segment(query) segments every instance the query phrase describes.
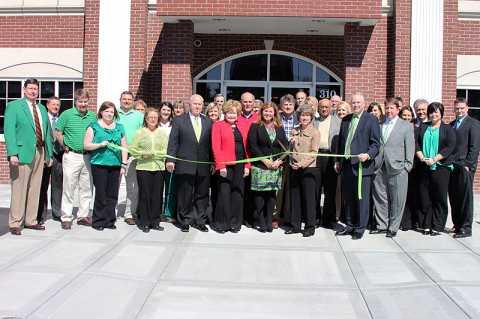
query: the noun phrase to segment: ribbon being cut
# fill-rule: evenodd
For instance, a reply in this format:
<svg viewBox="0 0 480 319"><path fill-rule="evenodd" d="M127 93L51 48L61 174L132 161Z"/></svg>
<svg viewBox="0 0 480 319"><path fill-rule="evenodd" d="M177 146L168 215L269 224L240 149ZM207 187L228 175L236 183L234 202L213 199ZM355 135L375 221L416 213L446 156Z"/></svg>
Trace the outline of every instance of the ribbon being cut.
<svg viewBox="0 0 480 319"><path fill-rule="evenodd" d="M239 163L254 162L259 161L265 159L269 159L275 156L281 156L291 154L306 155L310 156L325 157L343 157L347 158L354 157L358 157L358 155L344 155L336 154L314 153L300 153L287 150L277 154L267 156L251 158L237 161L221 162L227 164L234 164ZM171 158L177 160L195 163L202 164L216 164L213 162L209 162L193 161L175 157L169 155L165 153L155 152L150 154L152 154L161 156L167 158ZM117 149L128 152L133 155L141 155L144 153L132 149L128 149L108 142L108 146ZM362 162L359 162L358 193L358 198L362 199L361 193L362 175Z"/></svg>

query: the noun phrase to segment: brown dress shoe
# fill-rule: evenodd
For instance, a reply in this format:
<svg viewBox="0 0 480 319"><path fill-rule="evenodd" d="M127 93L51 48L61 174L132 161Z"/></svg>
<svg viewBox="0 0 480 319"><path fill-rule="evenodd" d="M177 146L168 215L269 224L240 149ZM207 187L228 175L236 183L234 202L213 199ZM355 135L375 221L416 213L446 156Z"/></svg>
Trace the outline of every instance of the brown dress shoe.
<svg viewBox="0 0 480 319"><path fill-rule="evenodd" d="M77 219L77 224L79 225L88 226L92 226L92 222L90 218L86 217L88 218L82 218L78 220Z"/></svg>
<svg viewBox="0 0 480 319"><path fill-rule="evenodd" d="M72 223L69 221L62 221L61 225L62 229L66 229L67 230L71 229Z"/></svg>
<svg viewBox="0 0 480 319"><path fill-rule="evenodd" d="M136 224L134 219L132 218L127 218L125 219L125 223L127 223L129 225L134 225Z"/></svg>
<svg viewBox="0 0 480 319"><path fill-rule="evenodd" d="M17 227L14 227L10 228L10 233L13 235L21 235L21 232L19 228Z"/></svg>
<svg viewBox="0 0 480 319"><path fill-rule="evenodd" d="M34 224L36 225L31 225L29 226L25 225L26 230L27 229L40 230L45 230L45 226L38 224Z"/></svg>
<svg viewBox="0 0 480 319"><path fill-rule="evenodd" d="M278 222L274 221L272 224L273 229L278 229L279 227L279 226Z"/></svg>

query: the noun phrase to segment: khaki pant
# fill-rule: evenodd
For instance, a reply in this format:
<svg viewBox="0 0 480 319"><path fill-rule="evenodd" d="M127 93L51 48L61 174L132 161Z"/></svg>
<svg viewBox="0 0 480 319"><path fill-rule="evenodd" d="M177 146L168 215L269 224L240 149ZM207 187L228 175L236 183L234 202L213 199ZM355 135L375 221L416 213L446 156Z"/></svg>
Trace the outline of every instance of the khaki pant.
<svg viewBox="0 0 480 319"><path fill-rule="evenodd" d="M137 159L132 156L130 156L127 161L127 167L125 172L126 190L126 206L124 216L126 218L133 218L133 215L135 215L137 209L138 199L138 186L136 170Z"/></svg>
<svg viewBox="0 0 480 319"><path fill-rule="evenodd" d="M42 178L45 158L44 149L41 147L37 147L33 161L28 164L21 163L17 166L9 165L11 182L11 205L9 213L9 227L20 227L24 221L25 226L31 226L37 224L37 217L39 198Z"/></svg>

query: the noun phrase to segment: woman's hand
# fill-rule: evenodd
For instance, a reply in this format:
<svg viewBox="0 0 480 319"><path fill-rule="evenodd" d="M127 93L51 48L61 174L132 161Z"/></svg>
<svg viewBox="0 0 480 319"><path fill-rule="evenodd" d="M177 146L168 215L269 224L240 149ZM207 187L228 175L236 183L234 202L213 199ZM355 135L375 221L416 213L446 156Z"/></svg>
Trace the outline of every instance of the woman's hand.
<svg viewBox="0 0 480 319"><path fill-rule="evenodd" d="M278 160L274 162L272 166L272 168L276 169L280 168L278 167L283 164L283 161L279 160Z"/></svg>
<svg viewBox="0 0 480 319"><path fill-rule="evenodd" d="M120 170L120 174L125 174L126 170L127 167L125 167L127 166L122 164Z"/></svg>
<svg viewBox="0 0 480 319"><path fill-rule="evenodd" d="M153 154L149 153L151 152L149 151L144 154L142 154L142 157L145 158L149 158L153 157Z"/></svg>
<svg viewBox="0 0 480 319"><path fill-rule="evenodd" d="M248 176L250 172L250 169L248 168L244 168L244 172L243 177L244 178Z"/></svg>
<svg viewBox="0 0 480 319"><path fill-rule="evenodd" d="M227 176L227 170L226 168L222 168L221 170L220 168L220 175L222 178L226 178Z"/></svg>
<svg viewBox="0 0 480 319"><path fill-rule="evenodd" d="M429 166L431 166L435 164L437 162L432 158L424 158L424 162Z"/></svg>
<svg viewBox="0 0 480 319"><path fill-rule="evenodd" d="M271 160L267 159L263 159L262 161L268 169L272 168L273 164L274 164Z"/></svg>
<svg viewBox="0 0 480 319"><path fill-rule="evenodd" d="M291 167L293 168L291 169L297 170L301 167L297 164L299 163L294 163Z"/></svg>
<svg viewBox="0 0 480 319"><path fill-rule="evenodd" d="M99 144L99 148L101 148L107 146L109 142L107 141L108 140L104 141L100 143Z"/></svg>

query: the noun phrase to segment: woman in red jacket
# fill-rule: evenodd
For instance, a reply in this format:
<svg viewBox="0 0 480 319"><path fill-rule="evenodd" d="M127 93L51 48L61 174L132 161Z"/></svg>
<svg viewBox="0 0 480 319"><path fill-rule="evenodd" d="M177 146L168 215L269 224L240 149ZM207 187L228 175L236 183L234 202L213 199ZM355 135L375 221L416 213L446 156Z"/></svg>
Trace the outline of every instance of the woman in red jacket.
<svg viewBox="0 0 480 319"><path fill-rule="evenodd" d="M216 169L220 172L220 176L218 180L218 197L215 212L214 220L215 230L219 233L224 233L230 231L235 233L239 231L242 224L243 210L244 178L249 175L250 169L250 163L224 163L249 158L247 150L247 140L248 128L237 121L237 117L241 114L242 107L239 101L229 100L223 106L224 120L214 123L212 130L212 145L214 158L216 165Z"/></svg>

